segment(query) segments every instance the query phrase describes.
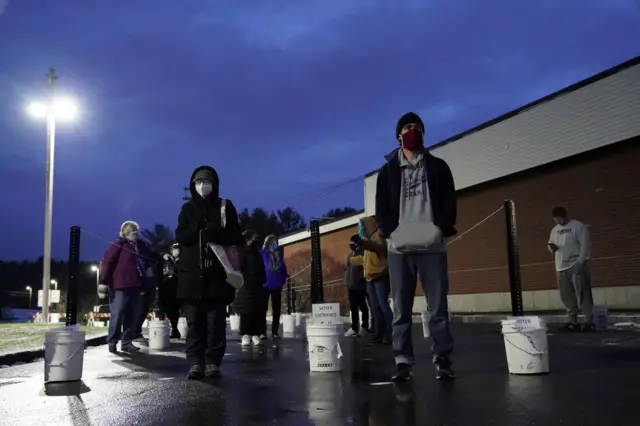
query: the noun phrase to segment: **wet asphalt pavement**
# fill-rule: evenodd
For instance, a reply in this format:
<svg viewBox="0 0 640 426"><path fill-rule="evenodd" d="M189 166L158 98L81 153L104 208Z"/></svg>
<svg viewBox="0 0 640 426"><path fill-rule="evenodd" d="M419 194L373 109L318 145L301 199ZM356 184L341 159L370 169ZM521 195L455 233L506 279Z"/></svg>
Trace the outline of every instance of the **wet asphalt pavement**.
<svg viewBox="0 0 640 426"><path fill-rule="evenodd" d="M400 386L387 383L394 368L390 348L370 345L359 339L344 339L345 369L340 373L308 373L306 344L300 339L285 339L278 342L267 341L263 349L241 350L237 336L230 337L221 379L198 382L185 380L186 365L182 343L175 341L169 351L125 357L108 354L105 346L86 349L83 382L43 386L43 361L0 370L0 425L94 425L239 425L314 425L473 426L581 425L618 426L639 424L640 333L617 331L589 334L558 333L549 336L551 364L551 374L543 376L510 376L507 371L503 342L498 325L454 325L456 340L455 364L458 380L448 383L437 382L430 364L428 346L418 325L414 329L417 358L425 360L416 367L414 382Z"/></svg>

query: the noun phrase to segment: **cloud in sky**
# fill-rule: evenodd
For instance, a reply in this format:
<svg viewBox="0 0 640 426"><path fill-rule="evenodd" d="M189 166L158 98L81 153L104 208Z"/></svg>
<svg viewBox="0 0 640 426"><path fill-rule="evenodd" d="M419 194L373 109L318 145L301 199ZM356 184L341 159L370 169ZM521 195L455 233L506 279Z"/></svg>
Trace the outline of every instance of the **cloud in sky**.
<svg viewBox="0 0 640 426"><path fill-rule="evenodd" d="M17 244L1 246L0 258L36 257L41 250L44 185L44 125L24 117L22 104L46 94L43 73L53 64L60 74L59 91L78 97L83 111L79 124L60 124L56 156L56 173L54 253L61 257L66 251L68 226L77 223L104 237L114 237L122 220L135 219L145 227L159 221L173 226L187 179L195 165L210 163L220 171L223 193L241 207L283 207L327 186L378 168L383 155L394 147L393 131L397 118L409 109L422 114L431 144L639 54L640 28L631 12L634 1L607 1L475 2L325 0L321 1L203 1L161 2L149 0L100 2L39 0L12 1L0 19L0 95L3 110L0 116L0 185L8 206L0 232L13 242L17 223L28 224ZM362 184L350 184L330 194L298 202L296 206L307 216L322 214L333 206L363 206ZM105 244L86 242L86 256L97 256Z"/></svg>

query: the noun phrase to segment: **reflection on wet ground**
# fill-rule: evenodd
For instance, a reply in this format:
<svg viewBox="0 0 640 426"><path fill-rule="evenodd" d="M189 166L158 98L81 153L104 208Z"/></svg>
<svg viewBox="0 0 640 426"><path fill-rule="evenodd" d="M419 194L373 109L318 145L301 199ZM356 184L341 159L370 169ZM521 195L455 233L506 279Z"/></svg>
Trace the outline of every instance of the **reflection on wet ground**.
<svg viewBox="0 0 640 426"><path fill-rule="evenodd" d="M224 377L216 381L193 382L184 379L186 366L181 343L175 343L170 351L125 357L109 355L104 346L86 351L83 382L43 386L41 362L0 370L0 425L6 425L266 425L403 425L637 425L637 384L640 379L640 332L611 332L591 334L557 334L550 336L551 374L544 376L510 376L507 372L502 338L496 326L456 325L454 331L457 339L456 358L458 380L450 383L436 382L429 360L428 344L415 329L416 357L425 360L416 367L414 381L399 387L388 382L394 367L389 347L372 346L359 339L347 339L343 342L345 367L342 373L308 373L306 344L299 338L267 343L263 348L241 349L237 336L231 336L223 370Z"/></svg>

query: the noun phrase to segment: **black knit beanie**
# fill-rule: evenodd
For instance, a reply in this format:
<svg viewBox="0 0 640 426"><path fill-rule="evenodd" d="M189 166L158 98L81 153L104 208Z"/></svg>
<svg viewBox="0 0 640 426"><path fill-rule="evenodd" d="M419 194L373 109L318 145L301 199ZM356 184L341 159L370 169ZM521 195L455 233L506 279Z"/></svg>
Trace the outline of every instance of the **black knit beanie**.
<svg viewBox="0 0 640 426"><path fill-rule="evenodd" d="M416 113L408 112L403 115L398 121L397 123L395 137L396 135L396 140L398 139L402 129L405 125L413 123L418 124L424 133L425 129L424 128L424 124L420 117Z"/></svg>

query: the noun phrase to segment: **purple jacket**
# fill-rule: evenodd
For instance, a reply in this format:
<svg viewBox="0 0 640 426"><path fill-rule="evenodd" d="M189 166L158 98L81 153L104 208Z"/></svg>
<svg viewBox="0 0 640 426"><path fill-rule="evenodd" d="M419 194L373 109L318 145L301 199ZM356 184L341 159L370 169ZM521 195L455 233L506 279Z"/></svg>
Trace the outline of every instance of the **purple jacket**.
<svg viewBox="0 0 640 426"><path fill-rule="evenodd" d="M115 290L121 290L131 288L142 288L144 280L146 277L146 271L149 261L152 256L151 252L143 242L139 241L135 244L121 237L117 242L111 245L107 250L101 263L100 276L101 283L105 284ZM135 254L137 244L139 256Z"/></svg>
<svg viewBox="0 0 640 426"><path fill-rule="evenodd" d="M269 266L270 260L269 251L270 250L266 249L261 251L261 253L265 268L266 276L266 281L263 287L271 291L275 291L281 289L285 283L288 277L288 274L286 264L284 263L284 259L282 259L281 266L278 271L272 271Z"/></svg>

